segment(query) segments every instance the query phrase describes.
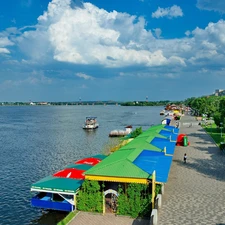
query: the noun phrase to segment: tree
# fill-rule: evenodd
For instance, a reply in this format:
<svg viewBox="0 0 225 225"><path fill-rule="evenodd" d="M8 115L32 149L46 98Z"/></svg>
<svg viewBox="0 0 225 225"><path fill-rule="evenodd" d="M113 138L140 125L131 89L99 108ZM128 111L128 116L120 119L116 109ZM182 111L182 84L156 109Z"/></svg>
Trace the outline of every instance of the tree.
<svg viewBox="0 0 225 225"><path fill-rule="evenodd" d="M220 126L221 118L221 113L219 112L215 112L213 117L214 119L215 124L218 126Z"/></svg>

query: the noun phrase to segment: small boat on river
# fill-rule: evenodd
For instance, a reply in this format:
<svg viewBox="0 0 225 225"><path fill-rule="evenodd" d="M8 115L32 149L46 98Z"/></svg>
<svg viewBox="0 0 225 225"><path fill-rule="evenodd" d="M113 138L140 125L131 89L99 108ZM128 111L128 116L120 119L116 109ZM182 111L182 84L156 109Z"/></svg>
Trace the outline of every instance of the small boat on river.
<svg viewBox="0 0 225 225"><path fill-rule="evenodd" d="M86 117L85 124L83 125L83 129L89 129L89 130L98 128L99 126L99 124L97 122L97 117Z"/></svg>
<svg viewBox="0 0 225 225"><path fill-rule="evenodd" d="M123 137L131 133L132 131L132 126L130 125L128 126L127 127L126 125L125 130L114 130L109 133L109 137Z"/></svg>

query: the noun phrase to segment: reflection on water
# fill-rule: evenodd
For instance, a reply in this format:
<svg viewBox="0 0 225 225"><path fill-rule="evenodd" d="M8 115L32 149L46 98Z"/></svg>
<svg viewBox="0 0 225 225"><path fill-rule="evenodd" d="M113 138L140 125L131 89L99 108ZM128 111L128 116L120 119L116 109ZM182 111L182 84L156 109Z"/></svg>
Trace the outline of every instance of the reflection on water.
<svg viewBox="0 0 225 225"><path fill-rule="evenodd" d="M43 215L38 218L30 221L30 224L48 225L55 225L68 215L68 212L52 211L43 210L41 213L43 213L41 214Z"/></svg>
<svg viewBox="0 0 225 225"><path fill-rule="evenodd" d="M0 140L1 144L0 157L1 161L0 166L0 185L1 189L0 200L0 224L11 224L15 225L28 224L55 224L66 215L60 212L43 212L39 209L34 208L30 206L30 190L31 184L46 176L50 175L61 169L68 164L88 156L103 153L108 153L111 146L118 144L120 138L108 138L109 132L116 129L123 130L125 126L132 125L134 129L141 126L143 130L149 128L151 124L158 124L161 120L159 113L163 107L145 107L97 106L34 106L14 107L2 106L0 109ZM99 128L93 131L87 131L82 128L83 123L87 115L96 115L100 124Z"/></svg>

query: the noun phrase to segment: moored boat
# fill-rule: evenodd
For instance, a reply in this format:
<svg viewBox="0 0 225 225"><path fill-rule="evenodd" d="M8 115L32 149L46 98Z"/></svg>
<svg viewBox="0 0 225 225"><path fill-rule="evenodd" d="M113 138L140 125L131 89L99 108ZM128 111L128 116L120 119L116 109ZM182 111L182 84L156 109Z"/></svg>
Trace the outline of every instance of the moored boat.
<svg viewBox="0 0 225 225"><path fill-rule="evenodd" d="M83 125L83 129L95 129L99 127L99 124L97 122L97 117L86 117L85 124Z"/></svg>
<svg viewBox="0 0 225 225"><path fill-rule="evenodd" d="M132 131L132 126L130 125L128 126L127 127L126 125L125 130L114 130L109 133L109 137L123 137L131 133Z"/></svg>

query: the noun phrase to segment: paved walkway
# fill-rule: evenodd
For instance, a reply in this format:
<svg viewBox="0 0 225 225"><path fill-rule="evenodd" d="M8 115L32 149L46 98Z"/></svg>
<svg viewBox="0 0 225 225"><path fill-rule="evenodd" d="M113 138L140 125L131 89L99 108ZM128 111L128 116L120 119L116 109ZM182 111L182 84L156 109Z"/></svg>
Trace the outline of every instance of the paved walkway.
<svg viewBox="0 0 225 225"><path fill-rule="evenodd" d="M129 217L123 216L116 216L113 214L105 214L104 216L102 215L89 213L87 212L79 212L79 214L67 225L150 225L149 220L141 220L135 219L135 220Z"/></svg>
<svg viewBox="0 0 225 225"><path fill-rule="evenodd" d="M176 147L176 149L169 177L169 181L165 186L165 193L163 196L162 209L160 209L158 221L158 225L225 225L225 155L222 155L219 150L209 135L205 133L201 126L195 125L189 128L187 125L182 125L186 122L192 122L196 124L195 117L184 116L181 121L181 128L180 133L186 133L190 142L190 146L186 147ZM187 164L183 164L183 157L184 153L187 153Z"/></svg>

